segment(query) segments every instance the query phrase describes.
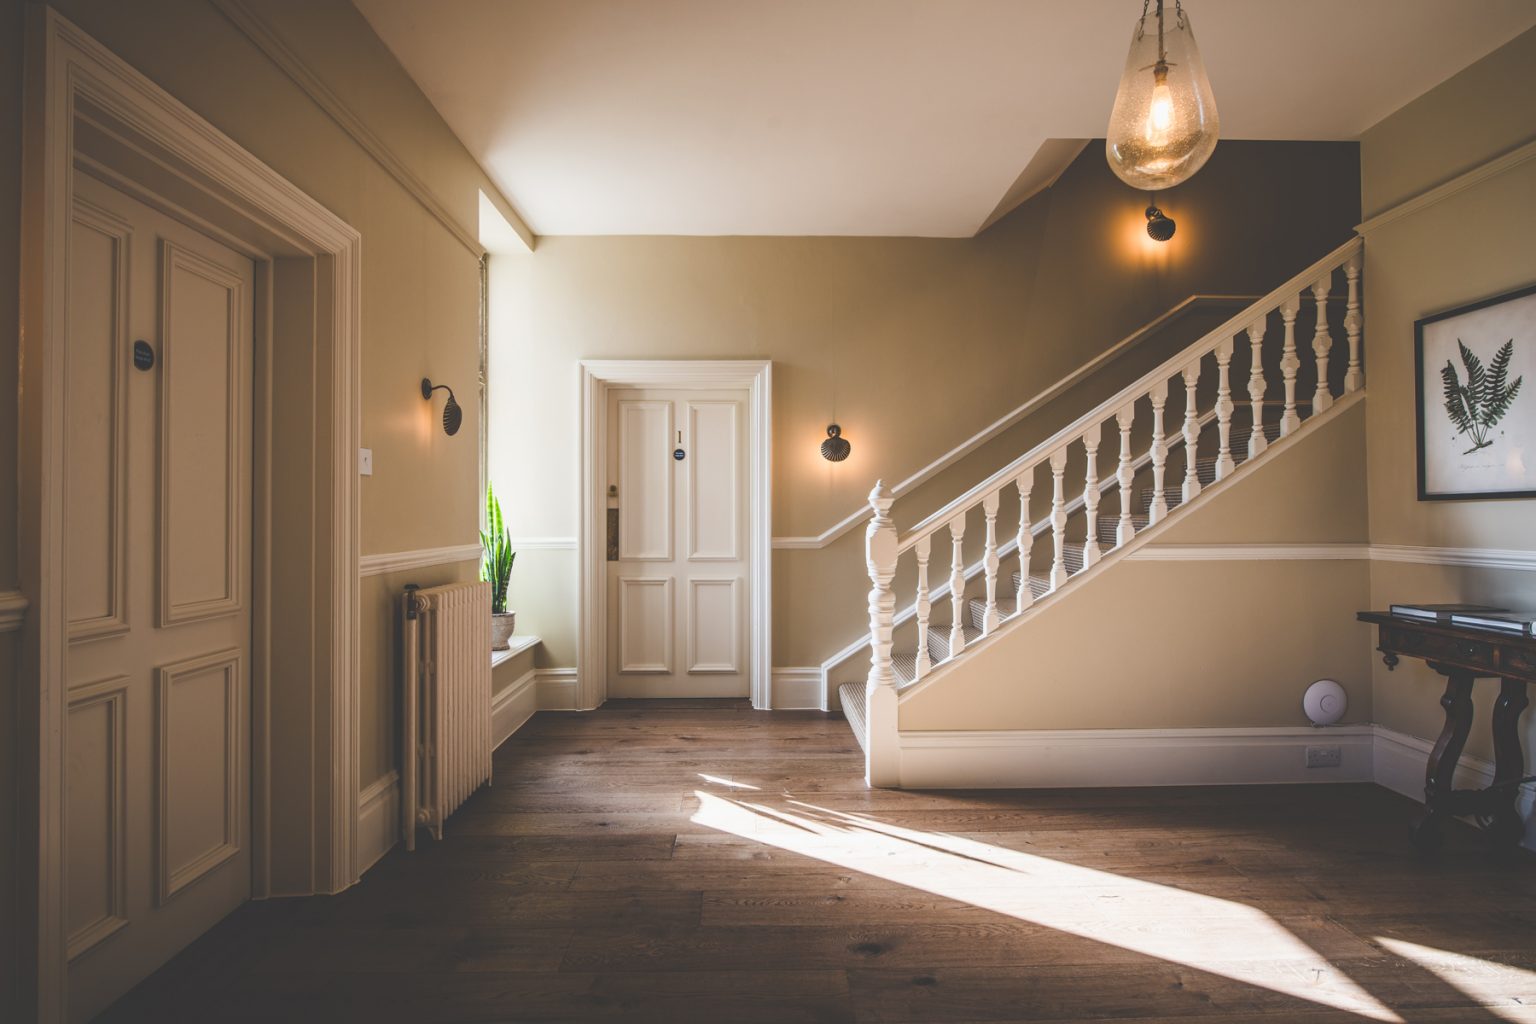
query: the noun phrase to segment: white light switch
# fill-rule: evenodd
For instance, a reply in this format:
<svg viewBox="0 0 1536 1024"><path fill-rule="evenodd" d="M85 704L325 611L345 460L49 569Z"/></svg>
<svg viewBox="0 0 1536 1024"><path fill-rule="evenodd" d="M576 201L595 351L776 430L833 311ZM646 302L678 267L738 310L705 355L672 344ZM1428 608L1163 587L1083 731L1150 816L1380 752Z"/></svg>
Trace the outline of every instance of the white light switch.
<svg viewBox="0 0 1536 1024"><path fill-rule="evenodd" d="M371 476L373 473L373 454L371 448L359 448L359 460L358 471L361 476Z"/></svg>

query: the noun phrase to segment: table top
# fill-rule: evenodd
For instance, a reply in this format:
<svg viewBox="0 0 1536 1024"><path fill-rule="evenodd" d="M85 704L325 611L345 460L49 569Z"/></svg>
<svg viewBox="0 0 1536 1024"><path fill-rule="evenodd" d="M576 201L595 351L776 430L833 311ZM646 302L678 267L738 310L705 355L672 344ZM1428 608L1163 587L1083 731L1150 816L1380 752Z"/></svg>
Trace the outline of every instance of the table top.
<svg viewBox="0 0 1536 1024"><path fill-rule="evenodd" d="M1394 615L1385 611L1361 611L1356 613L1358 621L1417 630L1455 638L1514 645L1536 648L1536 638L1516 633L1468 627L1445 622Z"/></svg>

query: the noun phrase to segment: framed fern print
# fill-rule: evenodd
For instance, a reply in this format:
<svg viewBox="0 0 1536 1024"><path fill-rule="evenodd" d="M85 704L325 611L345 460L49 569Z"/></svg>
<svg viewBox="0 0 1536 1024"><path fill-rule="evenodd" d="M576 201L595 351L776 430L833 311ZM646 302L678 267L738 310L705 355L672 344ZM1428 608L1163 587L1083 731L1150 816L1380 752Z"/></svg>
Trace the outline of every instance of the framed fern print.
<svg viewBox="0 0 1536 1024"><path fill-rule="evenodd" d="M1522 289L1427 317L1415 323L1418 447L1418 498L1422 500L1536 497L1536 284Z"/></svg>

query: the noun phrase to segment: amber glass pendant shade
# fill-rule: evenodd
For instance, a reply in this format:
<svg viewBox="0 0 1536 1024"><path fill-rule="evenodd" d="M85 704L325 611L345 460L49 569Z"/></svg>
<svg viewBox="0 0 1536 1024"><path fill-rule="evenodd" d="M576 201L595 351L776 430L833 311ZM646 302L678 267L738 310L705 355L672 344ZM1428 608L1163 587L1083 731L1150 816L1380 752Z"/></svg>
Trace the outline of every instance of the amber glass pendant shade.
<svg viewBox="0 0 1536 1024"><path fill-rule="evenodd" d="M1105 154L1112 169L1125 182L1141 191L1154 191L1178 185L1196 173L1210 157L1218 140L1219 120L1214 96L1193 36L1189 17L1177 3L1167 13L1161 0L1156 0L1137 23L1107 129Z"/></svg>

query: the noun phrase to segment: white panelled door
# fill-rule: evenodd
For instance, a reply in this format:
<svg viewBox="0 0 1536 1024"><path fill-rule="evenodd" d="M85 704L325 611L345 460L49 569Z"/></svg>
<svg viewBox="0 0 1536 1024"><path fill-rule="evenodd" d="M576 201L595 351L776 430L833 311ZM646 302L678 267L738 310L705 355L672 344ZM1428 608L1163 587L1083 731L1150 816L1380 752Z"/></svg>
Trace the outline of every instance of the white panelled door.
<svg viewBox="0 0 1536 1024"><path fill-rule="evenodd" d="M608 582L607 693L613 697L746 697L750 691L748 619L748 391L615 389L608 391Z"/></svg>
<svg viewBox="0 0 1536 1024"><path fill-rule="evenodd" d="M69 255L66 367L65 545L68 658L66 869L70 1017L88 1019L250 897L249 696L251 613L252 261L84 174L78 174Z"/></svg>

